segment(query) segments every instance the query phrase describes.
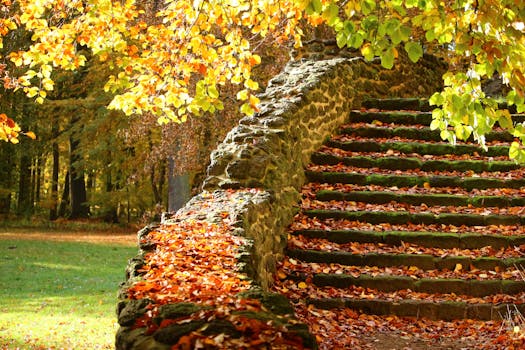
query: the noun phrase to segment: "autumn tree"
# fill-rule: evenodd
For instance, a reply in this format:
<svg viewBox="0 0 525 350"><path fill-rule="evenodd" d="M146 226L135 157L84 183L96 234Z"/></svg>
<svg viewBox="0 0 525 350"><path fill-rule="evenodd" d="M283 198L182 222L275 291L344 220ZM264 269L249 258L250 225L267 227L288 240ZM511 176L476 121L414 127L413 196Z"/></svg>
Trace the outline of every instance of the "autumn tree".
<svg viewBox="0 0 525 350"><path fill-rule="evenodd" d="M525 6L521 0L468 0L269 0L259 1L243 0L157 1L151 2L99 0L95 1L65 0L59 1L1 0L0 36L6 37L12 31L22 27L31 34L32 43L27 49L10 51L3 59L15 64L20 73L14 73L4 67L2 72L3 86L23 90L28 97L40 103L54 87L53 69L75 70L86 63L86 57L79 49L84 48L116 69L104 86L115 95L108 107L119 109L128 115L152 114L159 123L182 122L193 116L224 109L220 88L230 82L240 87L236 97L243 102L241 111L251 115L257 108L258 100L254 93L259 87L252 75L252 68L261 62L261 57L254 53L257 43L267 40L300 44L303 25L326 23L333 28L338 44L359 49L367 60L379 57L384 67L392 67L400 49L404 50L414 62L437 47L450 64L451 70L444 77L445 89L432 97L430 102L439 107L434 112L433 128L441 129L443 138L453 141L472 136L483 145L485 133L497 123L511 132L520 140L525 139L525 127L512 121L509 113L498 109L496 101L484 93L481 86L483 80L497 76L511 89L505 100L520 111L524 110L525 56L524 22ZM6 115L0 115L0 138L16 142L20 127ZM525 160L525 153L517 140L511 147L511 156L521 161Z"/></svg>
<svg viewBox="0 0 525 350"><path fill-rule="evenodd" d="M518 112L525 112L525 22L525 5L522 1L512 0L368 0L330 1L312 0L306 9L307 13L327 22L335 31L338 45L359 49L367 61L380 56L382 66L391 68L400 50L404 50L412 61L417 62L425 52L438 53L449 62L450 71L443 76L445 88L431 97L430 102L438 107L433 112L432 128L441 130L441 137L453 143L458 139L465 140L471 136L485 147L485 136L496 124L509 130L519 141L514 142L510 149L510 156L521 162L525 162L525 151L522 146L525 136L525 125L513 123L508 110L498 108L497 96L487 96L481 87L484 81L496 77L511 90L505 97L508 105L514 105Z"/></svg>

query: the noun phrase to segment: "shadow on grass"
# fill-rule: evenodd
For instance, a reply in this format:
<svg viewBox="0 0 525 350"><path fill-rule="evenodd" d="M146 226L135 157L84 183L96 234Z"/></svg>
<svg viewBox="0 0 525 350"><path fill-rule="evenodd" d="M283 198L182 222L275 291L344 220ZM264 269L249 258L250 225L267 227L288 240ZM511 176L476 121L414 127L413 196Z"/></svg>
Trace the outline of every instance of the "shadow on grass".
<svg viewBox="0 0 525 350"><path fill-rule="evenodd" d="M124 273L127 260L136 254L137 248L132 246L106 245L78 242L62 242L38 240L11 240L0 240L0 348L33 348L59 346L66 348L73 348L82 344L94 348L106 348L114 333L116 296L119 283L124 280ZM101 339L104 344L94 344L93 339ZM32 339L38 339L38 346L32 344Z"/></svg>

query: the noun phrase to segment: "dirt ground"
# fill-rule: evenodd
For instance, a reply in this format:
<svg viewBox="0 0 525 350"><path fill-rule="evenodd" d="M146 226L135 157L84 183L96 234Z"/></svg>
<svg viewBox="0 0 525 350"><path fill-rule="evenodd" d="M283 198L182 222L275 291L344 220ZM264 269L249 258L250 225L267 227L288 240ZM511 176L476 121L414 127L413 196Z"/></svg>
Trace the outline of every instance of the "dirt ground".
<svg viewBox="0 0 525 350"><path fill-rule="evenodd" d="M137 245L137 234L135 230L124 230L112 232L110 231L77 231L48 231L42 230L15 228L17 229L0 229L0 239L12 239L35 240L67 241L76 242L82 242L100 244L112 244L133 245Z"/></svg>

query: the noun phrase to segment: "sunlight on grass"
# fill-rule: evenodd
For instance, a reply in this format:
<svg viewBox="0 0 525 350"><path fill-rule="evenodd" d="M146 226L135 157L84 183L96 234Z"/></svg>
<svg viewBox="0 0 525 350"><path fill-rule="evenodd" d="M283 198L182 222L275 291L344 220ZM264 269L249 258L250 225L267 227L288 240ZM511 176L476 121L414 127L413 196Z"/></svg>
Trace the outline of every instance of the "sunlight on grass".
<svg viewBox="0 0 525 350"><path fill-rule="evenodd" d="M124 280L124 270L128 259L137 253L134 245L107 245L73 242L55 242L39 240L0 240L0 349L113 349L115 333L118 327L115 314L116 296L118 284Z"/></svg>

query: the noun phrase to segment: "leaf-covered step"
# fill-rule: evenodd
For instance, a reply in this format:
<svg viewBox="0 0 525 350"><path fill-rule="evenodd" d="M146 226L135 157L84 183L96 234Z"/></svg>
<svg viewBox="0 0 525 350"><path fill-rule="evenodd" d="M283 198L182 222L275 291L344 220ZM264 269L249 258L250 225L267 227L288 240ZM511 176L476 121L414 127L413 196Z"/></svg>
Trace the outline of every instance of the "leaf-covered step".
<svg viewBox="0 0 525 350"><path fill-rule="evenodd" d="M407 223L420 224L426 224L466 226L512 225L525 225L525 217L517 215L487 215L467 214L445 213L438 214L426 213L411 213L402 211L394 212L388 212L354 211L350 212L339 210L308 210L303 212L307 216L322 219L341 219L365 222L373 224L385 223L394 224L403 224Z"/></svg>
<svg viewBox="0 0 525 350"><path fill-rule="evenodd" d="M326 190L322 190L316 193L315 198L320 201L343 201L366 202L376 204L383 204L393 202L415 205L425 204L428 206L462 206L485 207L512 207L525 206L525 197L486 196L468 196L453 194L415 194L372 191L363 191L345 192Z"/></svg>
<svg viewBox="0 0 525 350"><path fill-rule="evenodd" d="M495 161L489 162L485 160L424 160L417 158L404 158L387 156L380 158L376 158L365 156L342 157L324 153L316 152L311 157L312 163L320 165L330 165L343 164L347 166L365 168L376 168L394 170L411 170L418 169L422 171L472 171L476 173L487 172L506 172L520 168L521 166L512 161Z"/></svg>
<svg viewBox="0 0 525 350"><path fill-rule="evenodd" d="M439 142L443 141L438 130L432 130L428 127L394 127L381 127L356 123L341 127L340 132L345 134L369 138L389 138L402 137L407 139ZM511 142L515 139L511 134L505 131L491 131L484 136L488 142L499 141Z"/></svg>
<svg viewBox="0 0 525 350"><path fill-rule="evenodd" d="M441 155L427 154L423 154L412 152L404 153L399 151L391 150L391 149L384 152L365 151L361 152L349 151L338 148L331 147L324 145L316 153L323 155L330 155L344 159L344 158L365 157L376 159L384 158L385 157L407 159L418 159L422 161L470 161L475 160L477 161L481 160L487 162L509 161L509 155L502 155L494 157L490 157L485 155L481 155L477 153L469 154L447 154Z"/></svg>
<svg viewBox="0 0 525 350"><path fill-rule="evenodd" d="M525 304L518 304L502 303L498 304L484 303L472 303L453 301L447 301L435 302L423 300L403 300L395 301L379 299L339 298L331 298L313 299L307 299L307 304L311 304L321 309L332 309L349 308L366 314L383 315L393 315L403 317L407 317L426 318L432 320L441 320L450 321L460 319L473 319L486 321L493 320L500 320L508 314L508 310L516 310L523 314L525 311Z"/></svg>
<svg viewBox="0 0 525 350"><path fill-rule="evenodd" d="M366 243L386 244L394 246L399 246L403 244L416 244L423 247L432 247L446 249L454 248L467 249L477 249L489 246L496 250L512 247L520 246L525 244L525 236L521 235L515 236L508 236L495 234L491 235L475 233L464 233L413 231L375 231L353 230L332 230L310 229L304 229L290 232L293 235L301 235L305 237L316 239L325 239L331 242L342 244L353 242Z"/></svg>
<svg viewBox="0 0 525 350"><path fill-rule="evenodd" d="M460 264L463 271L470 271L474 269L483 270L500 270L512 268L516 266L525 266L525 258L512 258L504 259L485 257L472 258L467 256L454 256L438 257L428 254L409 254L397 253L399 254L377 253L358 254L342 251L327 251L296 249L288 249L287 252L288 257L311 263L338 264L352 266L373 266L382 267L405 266L416 267L422 270L454 270Z"/></svg>
<svg viewBox="0 0 525 350"><path fill-rule="evenodd" d="M427 99L413 98L396 98L394 99L368 99L363 101L362 106L368 109L376 109L393 111L398 110L425 111L431 111L436 107L430 106Z"/></svg>
<svg viewBox="0 0 525 350"><path fill-rule="evenodd" d="M350 112L350 122L355 123L368 123L376 125L388 124L405 125L412 125L416 124L423 125L430 125L432 118L432 114L428 112L426 113L402 112L377 112L355 111Z"/></svg>
<svg viewBox="0 0 525 350"><path fill-rule="evenodd" d="M408 222L398 224L394 224L386 222L374 223L361 221L329 218L323 219L307 216L303 213L299 213L290 227L290 230L294 231L306 230L310 228L314 228L320 230L341 230L364 231L383 231L420 232L450 233L457 234L467 237L471 235L502 236L516 237L525 236L525 226L521 225L501 225L479 226L472 226L448 224L416 224Z"/></svg>
<svg viewBox="0 0 525 350"><path fill-rule="evenodd" d="M506 268L524 263L520 259L525 258L525 245L513 246L496 249L490 245L486 245L480 248L468 249L456 247L446 248L442 248L431 246L422 246L417 244L405 242L398 244L372 243L357 242L337 243L324 239L316 239L301 235L292 235L289 237L287 249L290 250L314 251L324 253L349 253L364 256L370 254L395 254L425 256L425 265L434 268L454 268L454 265L440 265L443 258L452 258L466 261L469 266L474 266L479 269L495 269L489 266L499 266L499 268ZM439 258L429 263L429 257ZM502 259L502 262L492 262L493 259ZM469 270L468 266L464 269ZM476 263L472 262L476 259Z"/></svg>
<svg viewBox="0 0 525 350"><path fill-rule="evenodd" d="M438 303L445 301L466 302L470 304L514 304L518 305L525 304L525 290L512 294L497 293L479 297L468 295L442 292L430 293L420 293L409 289L399 290L395 290L391 292L384 291L352 285L345 288L335 288L331 286L317 286L312 283L312 275L290 275L284 272L281 265L277 274L279 277L276 281L275 287L282 293L287 295L291 299L295 301L311 298L315 296L319 298L357 298L389 300L394 302L398 302L402 300L425 301L429 301Z"/></svg>
<svg viewBox="0 0 525 350"><path fill-rule="evenodd" d="M355 286L373 289L386 292L409 289L419 293L450 293L480 297L496 294L516 294L525 291L525 282L517 280L502 280L498 279L490 280L480 280L474 279L468 280L460 278L414 278L410 276L384 275L373 276L366 274L362 274L356 277L346 274L333 274L319 273L312 276L312 283L320 287L329 286L339 288L347 288L351 286Z"/></svg>
<svg viewBox="0 0 525 350"><path fill-rule="evenodd" d="M406 154L413 153L435 155L450 155L478 154L490 157L508 156L509 146L490 146L486 152L480 147L475 145L463 144L453 145L446 143L432 143L410 142L379 142L376 140L367 139L369 140L349 141L329 140L326 144L327 146L353 152L388 152L392 150Z"/></svg>
<svg viewBox="0 0 525 350"><path fill-rule="evenodd" d="M508 218L502 220L500 224L519 224L520 222L508 217L521 217L525 212L525 207L521 206L511 207L502 207L474 206L470 205L464 206L445 205L429 206L424 203L418 205L390 202L379 204L366 202L344 201L330 201L308 200L302 200L301 209L304 211L334 211L357 212L396 213L421 214L444 215L448 214L487 216L503 216ZM494 220L489 219L491 223ZM429 222L420 222L424 224Z"/></svg>
<svg viewBox="0 0 525 350"><path fill-rule="evenodd" d="M306 175L309 181L314 182L337 184L338 183L344 183L360 185L376 185L385 186L408 187L418 186L421 187L427 186L436 187L459 187L470 191L474 189L505 188L519 189L525 185L525 178L518 178L521 169L515 177L510 179L508 178L509 174L503 174L500 178L496 178L494 172L490 178L486 173L483 177L465 177L469 174L459 174L456 176L442 176L419 172L413 175L383 174L369 174L364 170L361 174L358 169L351 169L351 172L344 172L345 168L341 168L341 171L319 171L307 170Z"/></svg>
<svg viewBox="0 0 525 350"><path fill-rule="evenodd" d="M465 197L493 197L516 198L521 198L525 197L525 188L499 188L475 189L471 191L458 187L432 187L428 184L424 186L400 187L393 186L365 185L345 184L341 183L333 184L312 182L303 186L302 191L303 198L315 199L317 194L325 191L329 193L334 192L344 193L359 192L373 192L390 193L402 195L421 195L426 196L435 194L438 195L451 195Z"/></svg>
<svg viewBox="0 0 525 350"><path fill-rule="evenodd" d="M367 123L375 125L389 124L402 125L430 125L432 121L432 112L402 111L352 111L350 114L350 121L354 123ZM522 114L512 114L511 117L514 123L519 123L525 121L525 116Z"/></svg>

